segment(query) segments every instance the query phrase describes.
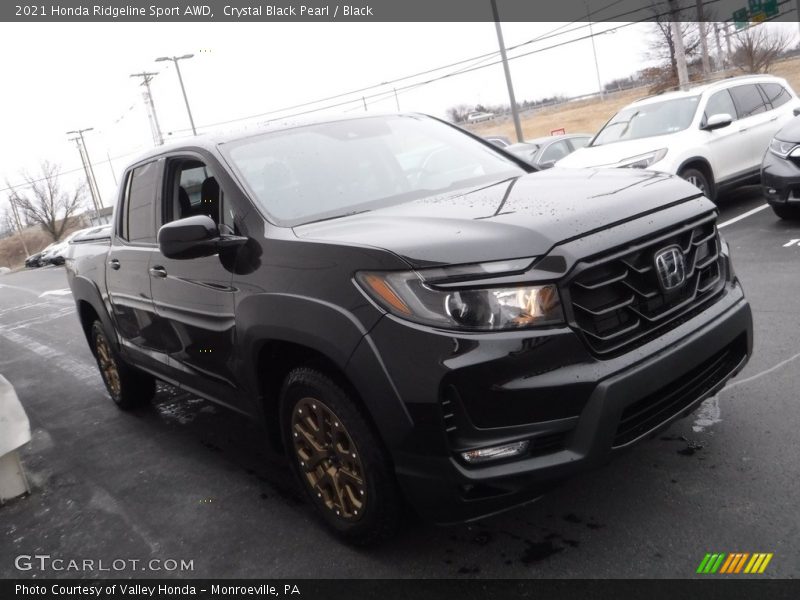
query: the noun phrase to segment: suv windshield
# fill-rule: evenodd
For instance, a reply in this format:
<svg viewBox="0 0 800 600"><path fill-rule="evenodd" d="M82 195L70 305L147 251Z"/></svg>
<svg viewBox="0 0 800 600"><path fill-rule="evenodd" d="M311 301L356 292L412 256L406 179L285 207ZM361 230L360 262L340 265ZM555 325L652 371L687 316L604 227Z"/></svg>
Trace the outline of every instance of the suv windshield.
<svg viewBox="0 0 800 600"><path fill-rule="evenodd" d="M603 128L597 135L591 146L598 146L614 142L638 139L674 133L686 129L691 123L696 112L700 96L691 96L625 108L616 114Z"/></svg>
<svg viewBox="0 0 800 600"><path fill-rule="evenodd" d="M360 118L298 127L259 135L221 145L222 150L251 193L269 215L280 224L290 226L364 211L434 194L522 175L526 172L520 165L484 144L452 127L430 118L418 116L361 117Z"/></svg>

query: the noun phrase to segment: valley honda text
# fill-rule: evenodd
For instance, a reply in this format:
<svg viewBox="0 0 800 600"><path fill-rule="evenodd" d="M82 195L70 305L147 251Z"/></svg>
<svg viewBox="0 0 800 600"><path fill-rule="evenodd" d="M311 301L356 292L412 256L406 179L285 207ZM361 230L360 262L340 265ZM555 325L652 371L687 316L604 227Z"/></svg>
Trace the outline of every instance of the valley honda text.
<svg viewBox="0 0 800 600"><path fill-rule="evenodd" d="M72 584L33 585L23 584L15 584L15 596L44 596L48 594L59 596L111 596L115 595L152 597L156 595L187 596L197 596L198 589L195 585L183 584L169 585L165 584L153 585L131 584L98 584L92 585ZM215 584L210 586L211 595L254 596L262 595L279 596L301 595L298 585L285 585L278 586L265 584L248 586L224 585ZM205 593L206 589L198 590Z"/></svg>

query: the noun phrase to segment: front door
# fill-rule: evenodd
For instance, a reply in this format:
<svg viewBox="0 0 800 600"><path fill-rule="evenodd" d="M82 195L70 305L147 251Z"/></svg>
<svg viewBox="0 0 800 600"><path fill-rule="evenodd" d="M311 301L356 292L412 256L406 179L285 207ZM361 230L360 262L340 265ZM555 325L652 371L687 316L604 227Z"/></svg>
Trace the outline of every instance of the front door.
<svg viewBox="0 0 800 600"><path fill-rule="evenodd" d="M239 409L244 409L233 375L234 353L234 290L232 286L232 272L223 265L218 255L182 260L166 258L156 247L150 263L152 293L156 312L162 325L166 330L167 350L176 377L182 387ZM189 216L205 214L224 227L227 221L224 195L210 166L193 155L167 158L160 214L160 224Z"/></svg>

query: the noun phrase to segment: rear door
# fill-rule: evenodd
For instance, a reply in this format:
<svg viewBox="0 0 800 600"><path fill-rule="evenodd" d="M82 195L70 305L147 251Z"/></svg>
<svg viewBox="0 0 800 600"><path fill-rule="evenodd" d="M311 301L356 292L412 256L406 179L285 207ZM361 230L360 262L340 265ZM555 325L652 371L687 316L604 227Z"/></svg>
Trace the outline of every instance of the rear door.
<svg viewBox="0 0 800 600"><path fill-rule="evenodd" d="M163 345L152 298L149 269L151 258L156 247L155 220L155 209L163 161L153 160L134 167L125 174L121 204L110 249L107 257L106 280L113 315L122 348L122 353L144 367L162 372L167 368L167 357L160 349Z"/></svg>
<svg viewBox="0 0 800 600"><path fill-rule="evenodd" d="M741 175L749 171L757 171L760 166L763 155L771 140L779 116L767 103L757 83L736 86L729 89L736 106L739 118L737 124L740 135L740 151L746 162L746 166L743 172L736 174Z"/></svg>
<svg viewBox="0 0 800 600"><path fill-rule="evenodd" d="M234 375L234 292L230 265L225 266L219 255L182 260L166 258L156 247L153 253L150 266L152 292L157 315L164 327L167 344L165 348L178 383L183 387L244 411L242 395L238 393ZM189 216L204 214L210 217L229 234L233 231L233 214L214 171L219 167L206 158L194 153L182 153L167 158L164 170L162 202L157 214L158 225Z"/></svg>

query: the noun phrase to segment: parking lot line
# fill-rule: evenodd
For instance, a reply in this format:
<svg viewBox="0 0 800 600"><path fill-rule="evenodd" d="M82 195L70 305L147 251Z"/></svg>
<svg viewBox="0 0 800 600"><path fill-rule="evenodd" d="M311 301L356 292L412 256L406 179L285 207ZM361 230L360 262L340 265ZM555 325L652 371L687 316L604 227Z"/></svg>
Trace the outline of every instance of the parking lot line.
<svg viewBox="0 0 800 600"><path fill-rule="evenodd" d="M770 206L766 203L762 205L744 213L738 216L728 220L718 225L717 228L720 229L727 226L739 221L761 211Z"/></svg>

